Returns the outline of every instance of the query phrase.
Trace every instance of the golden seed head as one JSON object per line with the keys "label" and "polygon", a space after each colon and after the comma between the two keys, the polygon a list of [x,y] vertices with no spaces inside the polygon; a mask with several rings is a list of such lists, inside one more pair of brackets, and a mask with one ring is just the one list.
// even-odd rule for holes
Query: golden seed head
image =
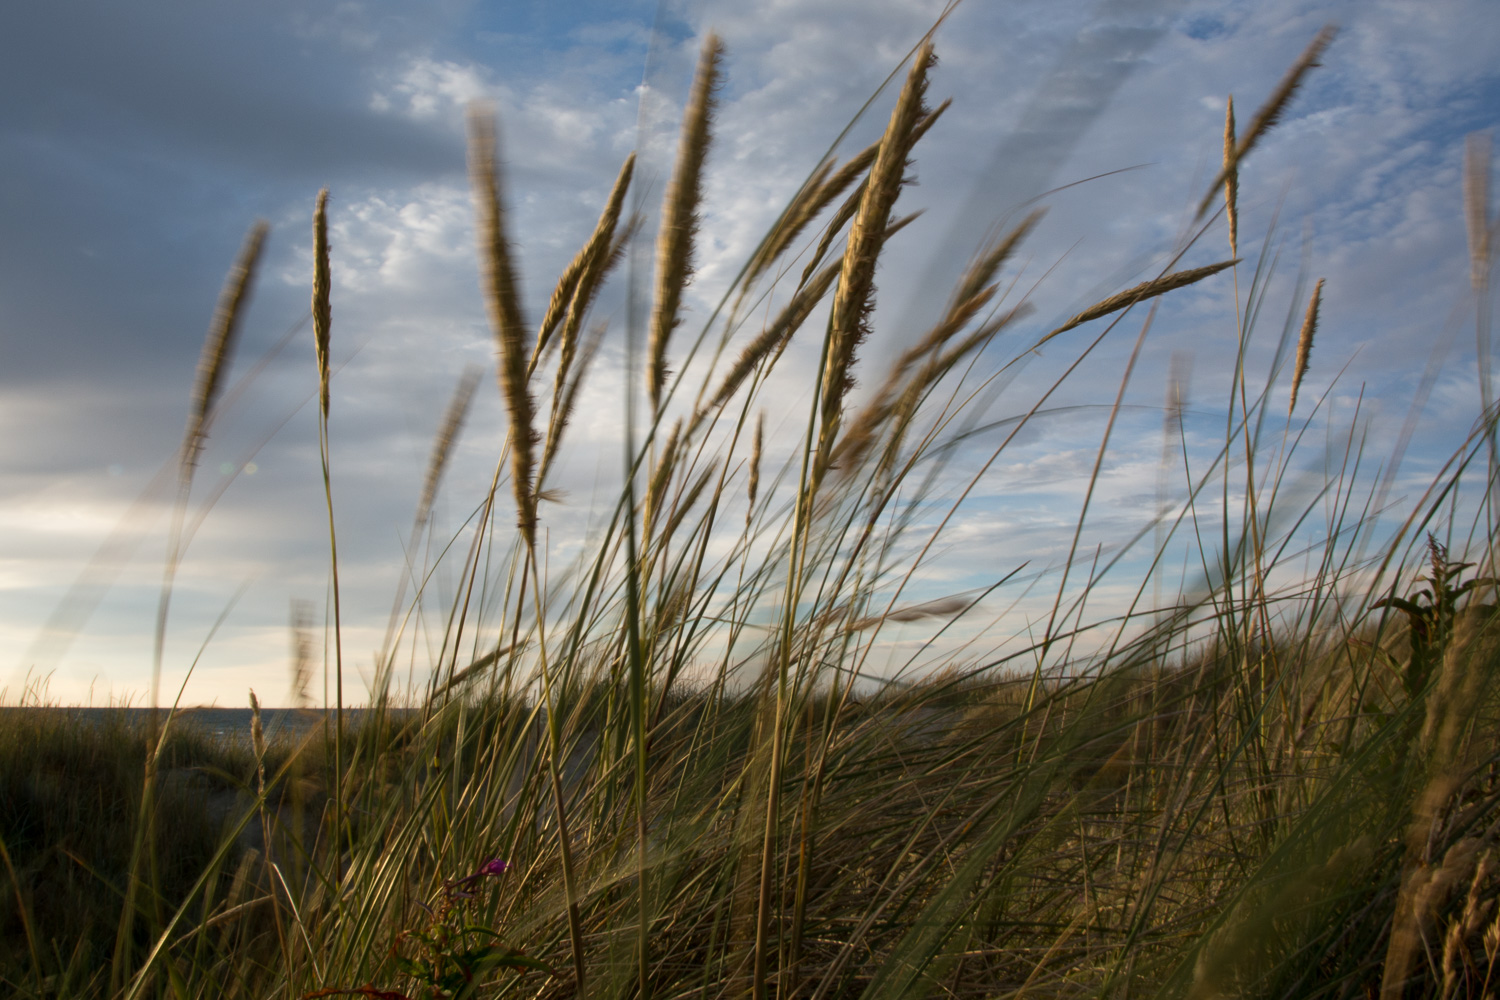
{"label": "golden seed head", "polygon": [[1261,138],[1278,123],[1309,70],[1319,65],[1318,60],[1337,34],[1337,28],[1330,24],[1321,29],[1308,46],[1290,68],[1263,106],[1259,109],[1243,137],[1238,140],[1224,167],[1210,186],[1198,209],[1199,216],[1206,212],[1219,188],[1228,178],[1231,169],[1235,170]]}
{"label": "golden seed head", "polygon": [[648,358],[648,387],[654,410],[658,410],[667,375],[666,350],[673,330],[677,327],[682,294],[692,275],[694,243],[698,224],[697,211],[701,201],[701,173],[711,139],[710,127],[724,46],[718,36],[711,33],[705,41],[684,117],[676,167],[665,194],[656,254],[656,291],[649,331]]}
{"label": "golden seed head", "polygon": [[233,350],[269,227],[263,219],[253,225],[226,280],[199,361],[182,455],[183,469],[194,466],[201,449]]}
{"label": "golden seed head", "polygon": [[1033,350],[1061,333],[1085,323],[1171,291],[1198,282],[1239,262],[1237,258],[1206,266],[1170,273],[1140,284],[1101,301],[1079,313],[1044,337],[1033,346]]}
{"label": "golden seed head", "polygon": [[470,364],[466,367],[453,394],[433,446],[414,524],[418,530],[426,524],[444,471],[467,418],[481,373],[479,366]]}
{"label": "golden seed head", "polygon": [[825,465],[830,457],[843,403],[854,383],[852,372],[859,346],[868,335],[868,318],[873,307],[875,266],[889,232],[891,210],[906,180],[909,154],[918,135],[918,127],[930,115],[923,103],[928,73],[936,61],[930,40],[919,49],[890,119],[851,224],[830,321],[829,346],[823,375],[821,404],[820,463]]}
{"label": "golden seed head", "polygon": [[257,758],[264,758],[266,751],[266,745],[260,707],[254,690],[250,688],[249,697],[252,712],[251,725],[252,744]]}
{"label": "golden seed head", "polygon": [[746,523],[747,527],[751,524],[758,495],[763,444],[764,414],[763,409],[758,415],[753,440],[748,482],[748,504],[746,514]]}
{"label": "golden seed head", "polygon": [[328,189],[323,187],[317,195],[314,217],[314,272],[311,304],[319,378],[320,404],[325,419],[329,410],[329,350],[331,323],[331,294],[330,261],[326,213]]}
{"label": "golden seed head", "polygon": [[510,437],[513,491],[518,508],[518,525],[529,545],[535,540],[536,506],[533,481],[536,435],[533,424],[535,405],[529,389],[527,335],[523,322],[505,223],[496,153],[497,133],[493,111],[480,103],[469,109],[469,148],[471,183],[476,204],[476,230],[482,273],[482,288],[499,350],[498,377],[510,420]]}
{"label": "golden seed head", "polygon": [[1237,255],[1237,195],[1238,189],[1237,150],[1233,96],[1229,95],[1226,106],[1223,159],[1224,187],[1226,214],[1232,256]]}
{"label": "golden seed head", "polygon": [[1324,279],[1319,279],[1310,300],[1299,336],[1288,412],[1289,417],[1295,407],[1300,387],[1309,366],[1310,353],[1318,321],[1320,302]]}

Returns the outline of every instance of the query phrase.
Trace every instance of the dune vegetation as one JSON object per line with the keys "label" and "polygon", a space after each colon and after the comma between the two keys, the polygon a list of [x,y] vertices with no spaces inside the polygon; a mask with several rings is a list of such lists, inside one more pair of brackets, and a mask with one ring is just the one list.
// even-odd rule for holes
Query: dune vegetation
{"label": "dune vegetation", "polygon": [[[704,43],[660,217],[648,303],[624,332],[636,391],[626,405],[622,485],[576,565],[549,563],[543,534],[576,400],[609,331],[589,310],[638,233],[628,208],[633,156],[537,321],[519,301],[493,111],[471,110],[470,161],[482,277],[509,437],[467,531],[433,546],[460,571],[456,598],[440,608],[420,564],[397,597],[371,714],[348,726],[335,583],[329,667],[338,701],[306,738],[217,745],[165,710],[151,725],[68,726],[61,709],[33,708],[0,730],[0,984],[15,997],[800,997],[1478,997],[1499,991],[1500,795],[1492,507],[1455,522],[1495,480],[1494,411],[1479,399],[1473,432],[1395,530],[1373,528],[1378,481],[1356,438],[1318,489],[1287,485],[1319,400],[1306,390],[1323,285],[1293,303],[1267,303],[1270,261],[1238,246],[1240,166],[1283,114],[1333,37],[1325,30],[1248,120],[1226,119],[1223,164],[1171,266],[1050,329],[1032,329],[1025,292],[1007,272],[1041,210],[979,247],[930,328],[909,333],[889,370],[861,370],[861,344],[885,319],[875,304],[876,267],[908,221],[901,200],[921,140],[945,109],[928,95],[932,45],[913,50],[878,143],[809,175],[702,328],[687,329],[682,303],[703,244],[698,214],[724,48]],[[1189,468],[1179,413],[1167,406],[1168,465],[1182,495],[1125,547],[1151,565],[1126,607],[1093,616],[1089,594],[1117,563],[1077,548],[1049,579],[1057,599],[1024,648],[989,657],[966,629],[986,592],[935,600],[919,586],[925,558],[949,537],[962,502],[1050,396],[981,436],[973,432],[987,385],[1018,358],[1071,330],[1079,369],[1105,337],[1137,337],[1124,392],[1159,297],[1201,281],[1223,283],[1242,363],[1266,305],[1293,316],[1263,377],[1237,364],[1215,462]],[[203,353],[181,457],[179,520],[212,417],[265,232],[256,226],[230,276]],[[800,442],[778,455],[766,438],[761,387],[794,336],[821,346]],[[330,526],[339,472],[329,461],[331,307],[325,198],[315,205],[312,301]],[[924,628],[949,659],[876,682],[866,667],[894,625]],[[1475,292],[1488,297],[1488,161],[1477,146],[1468,166]],[[411,536],[419,540],[475,385],[466,374],[436,443]],[[1179,592],[1159,595],[1153,559],[1186,538],[1200,563]],[[412,662],[431,683],[407,696],[394,690]],[[415,640],[418,621],[437,621],[437,641]],[[1120,406],[1101,426],[1101,462]],[[163,584],[163,629],[176,549]]]}

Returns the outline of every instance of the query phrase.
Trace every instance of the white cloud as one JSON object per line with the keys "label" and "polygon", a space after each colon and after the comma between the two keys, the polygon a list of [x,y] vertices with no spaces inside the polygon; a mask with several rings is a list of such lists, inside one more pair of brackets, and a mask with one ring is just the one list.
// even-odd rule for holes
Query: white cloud
{"label": "white cloud", "polygon": [[462,109],[471,102],[486,97],[492,88],[483,71],[474,65],[426,57],[415,57],[379,87],[370,98],[370,109],[380,113],[396,113],[418,121],[428,122],[450,117],[455,108]]}

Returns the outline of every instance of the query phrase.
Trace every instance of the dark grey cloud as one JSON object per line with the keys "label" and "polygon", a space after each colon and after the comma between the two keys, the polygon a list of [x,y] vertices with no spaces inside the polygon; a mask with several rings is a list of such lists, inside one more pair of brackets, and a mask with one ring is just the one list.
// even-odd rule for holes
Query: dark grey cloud
{"label": "dark grey cloud", "polygon": [[402,184],[461,171],[462,149],[452,134],[430,125],[376,113],[368,106],[372,73],[404,48],[425,46],[419,10],[397,22],[375,16],[380,32],[353,48],[336,33],[297,26],[293,8],[99,3],[8,7],[0,16],[0,86],[8,110],[0,125],[0,261],[0,329],[8,354],[0,380],[9,385],[49,383],[64,393],[82,376],[151,381],[154,372],[180,383],[211,310],[217,284],[251,218],[276,214],[294,193],[306,198],[326,181]]}

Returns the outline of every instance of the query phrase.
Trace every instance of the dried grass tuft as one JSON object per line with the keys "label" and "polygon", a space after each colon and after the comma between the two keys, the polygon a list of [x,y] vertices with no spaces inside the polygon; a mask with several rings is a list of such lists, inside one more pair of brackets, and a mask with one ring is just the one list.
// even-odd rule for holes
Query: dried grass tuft
{"label": "dried grass tuft", "polygon": [[265,221],[256,221],[248,234],[237,259],[227,277],[199,360],[181,458],[183,468],[194,467],[207,433],[212,411],[222,387],[224,374],[229,364],[269,227]]}
{"label": "dried grass tuft", "polygon": [[703,45],[689,100],[685,110],[677,163],[666,191],[656,254],[656,288],[648,345],[648,386],[654,411],[660,409],[661,394],[667,377],[666,352],[671,335],[678,323],[682,293],[692,276],[694,240],[698,224],[697,210],[701,201],[701,173],[710,142],[710,126],[724,45],[716,34],[710,34]]}
{"label": "dried grass tuft", "polygon": [[419,531],[427,523],[442,476],[467,418],[482,371],[477,365],[470,364],[466,366],[451,398],[432,448],[414,523],[414,531]]}
{"label": "dried grass tuft", "polygon": [[1463,180],[1464,207],[1471,266],[1471,282],[1475,291],[1480,292],[1487,286],[1491,260],[1491,224],[1489,219],[1491,159],[1491,137],[1482,133],[1471,133],[1466,140]]}
{"label": "dried grass tuft", "polygon": [[1239,262],[1238,258],[1210,265],[1171,273],[1140,284],[1101,301],[1081,312],[1042,338],[1032,347],[1033,351],[1060,334],[1083,324],[1212,276]]}
{"label": "dried grass tuft", "polygon": [[1239,139],[1231,156],[1226,157],[1226,163],[1209,187],[1198,209],[1199,217],[1205,213],[1219,189],[1262,137],[1278,124],[1309,70],[1319,65],[1318,60],[1337,34],[1337,27],[1331,24],[1323,27],[1289,70],[1253,119],[1243,138]]}
{"label": "dried grass tuft", "polygon": [[769,356],[779,353],[804,322],[815,306],[827,293],[838,273],[837,265],[826,268],[786,304],[773,322],[745,347],[727,374],[706,409],[710,411],[721,406],[730,399],[757,365]]}
{"label": "dried grass tuft", "polygon": [[509,413],[513,490],[518,510],[518,523],[529,545],[535,538],[536,506],[533,479],[536,439],[533,423],[535,407],[528,383],[527,335],[523,323],[505,226],[496,153],[497,133],[493,109],[477,102],[469,107],[469,165],[476,210],[476,229],[482,273],[482,288],[491,323],[496,335],[500,356],[498,370],[500,388]]}
{"label": "dried grass tuft", "polygon": [[859,346],[869,334],[868,318],[874,304],[874,272],[888,234],[890,213],[905,181],[909,154],[916,139],[916,127],[930,116],[923,104],[929,72],[936,61],[930,40],[920,47],[894,109],[851,224],[830,320],[829,342],[821,389],[821,424],[819,436],[819,465],[826,467],[840,423],[843,401],[854,384],[852,373]]}
{"label": "dried grass tuft", "polygon": [[331,276],[326,216],[328,189],[323,187],[317,195],[313,222],[314,236],[314,269],[311,310],[314,328],[315,349],[319,375],[319,395],[321,409],[325,419],[328,415],[330,398],[329,387],[329,351],[331,327]]}
{"label": "dried grass tuft", "polygon": [[1227,98],[1224,134],[1223,155],[1224,191],[1227,223],[1232,256],[1237,256],[1237,224],[1238,164],[1233,96]]}
{"label": "dried grass tuft", "polygon": [[1309,366],[1310,353],[1318,321],[1320,302],[1324,279],[1319,279],[1309,303],[1298,341],[1288,412],[1289,417],[1295,407],[1300,387]]}
{"label": "dried grass tuft", "polygon": [[746,513],[746,526],[749,527],[752,521],[759,488],[760,472],[763,450],[764,410],[758,413],[753,439],[747,490],[748,503]]}

